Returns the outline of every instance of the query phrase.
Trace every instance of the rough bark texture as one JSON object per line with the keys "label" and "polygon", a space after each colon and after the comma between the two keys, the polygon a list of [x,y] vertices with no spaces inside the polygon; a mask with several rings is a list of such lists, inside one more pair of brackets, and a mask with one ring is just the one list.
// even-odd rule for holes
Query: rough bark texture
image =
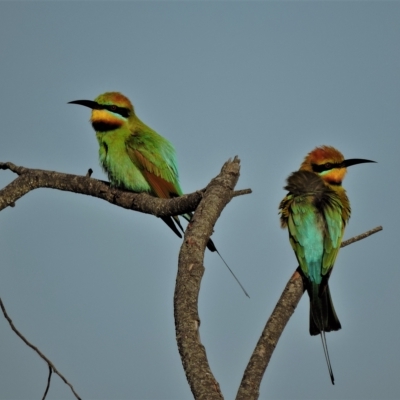
{"label": "rough bark texture", "polygon": [[245,400],[258,399],[260,386],[265,370],[267,367],[273,352],[284,329],[294,311],[302,296],[304,291],[302,279],[299,273],[295,271],[286,286],[276,306],[266,324],[261,336],[251,357],[243,376],[236,399],[239,400]]}
{"label": "rough bark texture", "polygon": [[213,227],[225,205],[231,200],[234,188],[239,177],[240,161],[236,157],[233,161],[228,161],[223,167],[220,174],[207,186],[202,199],[186,232],[179,256],[178,272],[174,300],[174,309],[176,333],[178,347],[185,373],[195,399],[202,399],[207,400],[223,398],[218,383],[214,377],[209,366],[205,349],[201,342],[199,333],[200,321],[198,310],[198,298],[201,281],[204,271],[203,261],[206,244],[212,232]]}
{"label": "rough bark texture", "polygon": [[17,200],[32,190],[39,188],[51,188],[64,191],[68,191],[88,195],[102,199],[119,206],[128,209],[154,215],[160,217],[184,214],[186,212],[193,211],[199,203],[203,195],[203,191],[198,191],[191,194],[168,200],[154,197],[144,193],[134,193],[110,187],[109,183],[105,182],[85,176],[80,176],[56,172],[15,166],[13,163],[0,163],[0,169],[10,170],[20,176],[0,191],[0,211],[8,206],[14,206]]}

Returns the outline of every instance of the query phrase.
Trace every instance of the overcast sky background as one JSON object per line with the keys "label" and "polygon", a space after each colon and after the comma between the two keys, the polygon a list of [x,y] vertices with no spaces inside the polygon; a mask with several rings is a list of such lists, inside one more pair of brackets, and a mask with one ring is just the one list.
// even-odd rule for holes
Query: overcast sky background
{"label": "overcast sky background", "polygon": [[[326,335],[337,385],[330,384],[320,339],[308,336],[309,303],[304,295],[281,338],[263,380],[260,399],[396,399],[400,397],[399,288],[400,54],[400,2],[1,2],[0,7],[0,102],[1,124],[0,160],[28,167],[84,175],[92,167],[94,178],[106,179],[99,166],[97,142],[89,121],[90,109],[67,104],[68,100],[91,99],[106,91],[120,91],[131,99],[140,118],[175,145],[179,162],[181,186],[186,194],[207,185],[228,158],[239,155],[242,167],[237,189],[252,188],[253,194],[233,199],[217,222],[213,241],[252,297],[246,298],[217,255],[207,252],[200,296],[201,337],[212,369],[227,400],[234,398],[246,365],[266,321],[297,264],[286,231],[280,230],[278,212],[286,177],[299,166],[306,154],[319,144],[334,145],[348,158],[366,158],[379,162],[351,167],[344,183],[353,208],[345,239],[382,224],[384,231],[341,250],[330,281],[333,299],[343,330]],[[158,218],[122,209],[100,200],[71,193],[40,189],[30,193],[0,214],[0,294],[15,325],[52,360],[84,399],[191,399],[191,395],[176,347],[173,314],[173,296],[180,240]],[[46,364],[13,333],[4,319],[0,316],[0,399],[40,399],[44,393],[48,371]],[[54,375],[48,399],[73,399],[70,389]],[[0,171],[0,188],[17,177],[9,171]]]}

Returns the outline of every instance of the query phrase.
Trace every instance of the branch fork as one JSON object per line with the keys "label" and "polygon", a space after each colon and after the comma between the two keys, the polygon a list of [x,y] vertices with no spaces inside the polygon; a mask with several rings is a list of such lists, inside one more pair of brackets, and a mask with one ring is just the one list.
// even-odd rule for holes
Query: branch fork
{"label": "branch fork", "polygon": [[[209,366],[205,349],[201,342],[199,333],[200,319],[198,312],[198,299],[201,281],[204,271],[204,252],[213,228],[223,209],[233,197],[251,193],[250,189],[234,191],[240,175],[240,159],[236,157],[224,164],[219,175],[214,178],[205,189],[173,199],[159,199],[144,193],[133,193],[113,188],[106,182],[91,178],[92,170],[88,170],[86,176],[81,176],[21,167],[9,162],[0,163],[0,169],[12,171],[18,175],[16,179],[0,191],[0,211],[9,206],[13,207],[16,201],[30,191],[42,187],[74,192],[99,198],[124,208],[154,215],[158,217],[179,215],[188,212],[195,211],[193,218],[187,228],[179,255],[174,301],[174,313],[177,344],[187,379],[195,399],[208,400],[224,399],[219,386]],[[268,320],[246,368],[237,395],[236,400],[258,400],[261,381],[282,332],[294,311],[304,292],[303,282],[300,274],[296,270],[289,280],[273,312]],[[72,386],[57,370],[52,362],[38,349],[27,341],[15,327],[7,313],[0,298],[0,306],[5,317],[16,334],[48,364],[49,370],[48,382],[43,399],[47,396],[52,372],[58,374],[71,389],[76,398],[80,398]],[[342,243],[342,247],[363,239],[381,230],[383,227],[378,227]]]}

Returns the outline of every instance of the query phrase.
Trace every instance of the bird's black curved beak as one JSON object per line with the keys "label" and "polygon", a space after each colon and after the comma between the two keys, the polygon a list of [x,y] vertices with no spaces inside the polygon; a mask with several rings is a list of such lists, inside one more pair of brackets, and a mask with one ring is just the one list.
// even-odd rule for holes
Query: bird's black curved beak
{"label": "bird's black curved beak", "polygon": [[347,168],[347,167],[358,164],[363,163],[376,163],[375,161],[364,159],[348,159],[343,161],[342,165]]}
{"label": "bird's black curved beak", "polygon": [[70,104],[76,104],[80,105],[85,106],[92,109],[101,109],[101,107],[97,102],[89,100],[74,100],[76,101],[71,101],[67,103]]}

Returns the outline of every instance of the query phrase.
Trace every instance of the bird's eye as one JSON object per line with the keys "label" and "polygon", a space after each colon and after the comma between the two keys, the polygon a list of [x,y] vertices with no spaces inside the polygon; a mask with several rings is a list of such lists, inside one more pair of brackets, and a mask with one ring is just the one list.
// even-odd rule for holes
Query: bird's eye
{"label": "bird's eye", "polygon": [[112,111],[114,111],[118,108],[114,105],[110,105],[112,106],[110,107]]}
{"label": "bird's eye", "polygon": [[328,162],[329,163],[325,163],[324,167],[327,171],[328,170],[332,168],[332,164]]}

